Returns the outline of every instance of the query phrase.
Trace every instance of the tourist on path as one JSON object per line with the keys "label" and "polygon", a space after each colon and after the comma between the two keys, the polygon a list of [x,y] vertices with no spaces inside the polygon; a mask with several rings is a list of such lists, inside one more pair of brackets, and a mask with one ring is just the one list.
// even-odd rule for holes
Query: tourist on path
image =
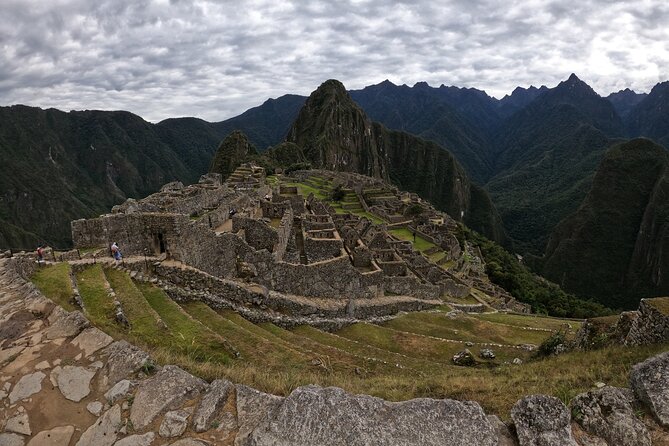
{"label": "tourist on path", "polygon": [[117,242],[113,242],[111,246],[111,251],[114,258],[117,264],[122,259],[122,255],[118,246]]}

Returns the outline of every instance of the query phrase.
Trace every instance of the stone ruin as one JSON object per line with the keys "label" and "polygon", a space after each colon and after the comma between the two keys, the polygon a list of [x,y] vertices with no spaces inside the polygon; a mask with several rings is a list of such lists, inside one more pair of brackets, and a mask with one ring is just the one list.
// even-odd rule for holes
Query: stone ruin
{"label": "stone ruin", "polygon": [[[277,311],[294,316],[296,301],[326,299],[342,310],[334,315],[354,319],[362,314],[343,313],[343,308],[361,307],[350,302],[360,300],[364,305],[366,318],[388,316],[398,312],[425,309],[469,295],[474,286],[494,296],[480,305],[525,312],[527,308],[487,281],[487,277],[444,268],[413,249],[411,243],[399,240],[389,232],[393,223],[375,224],[368,218],[349,212],[337,213],[335,209],[312,195],[302,197],[297,187],[284,184],[271,187],[257,167],[249,164],[242,166],[223,184],[219,174],[204,175],[197,184],[186,186],[178,182],[166,184],[160,191],[141,200],[130,199],[98,218],[72,221],[72,235],[76,249],[108,248],[112,242],[117,242],[129,266],[148,274],[165,274],[161,283],[179,298],[197,292],[210,292],[221,287],[206,287],[210,276],[243,289],[263,290],[259,299],[250,291],[239,301],[254,302],[259,312]],[[403,222],[405,226],[436,245],[454,265],[460,263],[464,251],[454,234],[451,217],[439,213],[412,194],[407,195],[376,180],[359,175],[317,171],[296,172],[296,181],[317,174],[327,175],[334,183],[355,191],[362,207],[373,215],[373,208],[382,206],[385,211],[375,215],[390,215],[409,203],[420,203],[431,215],[449,223],[440,226],[435,223],[417,226],[411,221]],[[369,206],[364,198],[366,190],[381,190],[373,206]],[[325,314],[325,310],[316,305],[309,305],[315,315]],[[211,300],[230,300],[224,296],[214,296]],[[298,305],[297,313],[303,314],[306,310]],[[133,262],[132,258],[146,261]]]}

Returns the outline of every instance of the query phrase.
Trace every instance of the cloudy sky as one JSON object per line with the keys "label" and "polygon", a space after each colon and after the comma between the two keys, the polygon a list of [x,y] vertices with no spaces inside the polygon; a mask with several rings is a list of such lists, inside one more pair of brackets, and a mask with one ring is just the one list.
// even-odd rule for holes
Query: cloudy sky
{"label": "cloudy sky", "polygon": [[554,85],[574,71],[602,95],[627,87],[646,92],[657,82],[669,79],[669,3],[665,0],[616,1],[612,0],[440,0],[403,2],[382,0],[314,1],[255,0],[249,1],[147,0],[0,0],[0,105],[23,104],[64,109],[125,109],[152,121],[179,116],[197,116],[214,122],[231,117],[269,98],[291,93],[307,95],[324,80],[336,77],[352,90],[389,79],[397,84],[425,81],[434,86],[442,84],[481,88],[499,98],[517,86]]}

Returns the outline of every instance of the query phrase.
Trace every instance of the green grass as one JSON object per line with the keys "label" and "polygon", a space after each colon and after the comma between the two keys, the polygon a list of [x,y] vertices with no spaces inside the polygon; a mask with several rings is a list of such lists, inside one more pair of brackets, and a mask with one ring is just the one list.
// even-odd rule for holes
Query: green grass
{"label": "green grass", "polygon": [[230,355],[222,339],[215,333],[196,321],[188,317],[186,313],[159,288],[145,283],[138,283],[137,286],[151,306],[169,328],[172,335],[172,346],[185,352],[191,356],[207,361],[218,363],[226,363],[230,361]]}
{"label": "green grass", "polygon": [[513,345],[517,345],[525,343],[539,344],[551,335],[551,332],[526,330],[521,327],[490,322],[466,315],[461,315],[452,319],[440,313],[426,313],[410,313],[394,319],[383,325],[388,328],[441,338],[482,343],[495,343]]}
{"label": "green grass", "polygon": [[287,368],[303,369],[309,366],[308,357],[300,352],[292,348],[281,341],[275,342],[246,329],[221,315],[202,302],[194,301],[182,304],[182,308],[191,316],[201,322],[212,331],[226,339],[240,352],[242,360],[247,360],[259,366],[268,367],[278,372]]}
{"label": "green grass", "polygon": [[562,319],[556,319],[548,317],[544,317],[533,315],[522,315],[499,313],[488,313],[490,314],[472,315],[470,316],[487,321],[524,327],[548,329],[556,331],[565,328],[567,324],[571,325],[573,331],[577,331],[582,324],[580,321],[566,321]]}
{"label": "green grass", "polygon": [[113,336],[119,336],[122,331],[122,327],[115,321],[115,307],[112,299],[108,294],[105,284],[105,277],[101,265],[94,265],[76,274],[77,285],[85,307],[87,317],[99,328]]}
{"label": "green grass", "polygon": [[405,228],[400,228],[398,229],[390,229],[389,232],[393,235],[401,240],[407,241],[411,241],[414,245],[414,249],[418,251],[423,252],[437,245],[417,235],[416,235],[414,243],[414,238],[413,234],[409,229]]}
{"label": "green grass", "polygon": [[73,311],[79,309],[72,304],[73,292],[70,279],[70,273],[71,269],[69,264],[65,263],[58,263],[58,264],[41,267],[36,271],[32,277],[32,281],[43,294],[68,311]]}

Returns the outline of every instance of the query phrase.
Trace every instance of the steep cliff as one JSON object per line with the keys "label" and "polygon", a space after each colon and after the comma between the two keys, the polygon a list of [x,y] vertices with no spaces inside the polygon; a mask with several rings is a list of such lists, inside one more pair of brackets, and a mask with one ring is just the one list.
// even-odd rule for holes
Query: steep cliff
{"label": "steep cliff", "polygon": [[645,139],[636,139],[614,147],[608,151],[600,165],[588,195],[578,210],[559,224],[553,232],[547,247],[543,268],[544,275],[572,292],[595,297],[609,307],[635,308],[640,297],[663,295],[669,292],[669,276],[663,275],[663,267],[669,263],[669,153],[663,148]]}
{"label": "steep cliff", "polygon": [[222,141],[213,157],[209,171],[211,173],[219,173],[225,179],[241,164],[257,154],[256,148],[251,144],[246,136],[241,131],[235,130]]}

